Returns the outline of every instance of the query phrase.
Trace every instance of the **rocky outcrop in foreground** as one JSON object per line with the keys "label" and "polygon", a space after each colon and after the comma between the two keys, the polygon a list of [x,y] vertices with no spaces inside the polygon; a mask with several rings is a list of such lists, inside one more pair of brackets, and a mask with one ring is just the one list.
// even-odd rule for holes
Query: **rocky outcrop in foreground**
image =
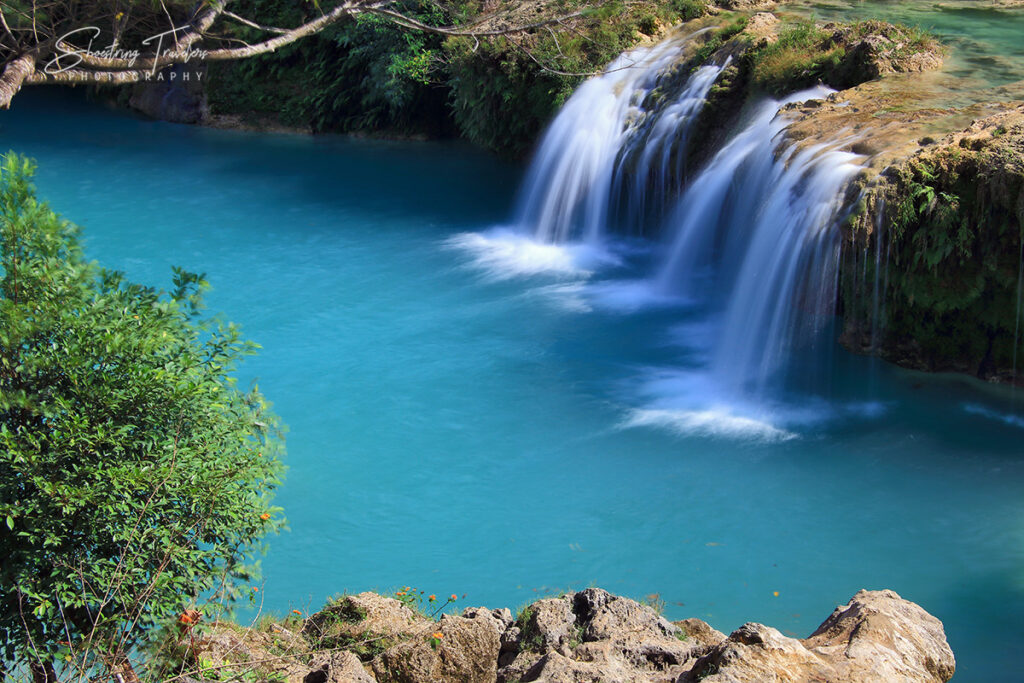
{"label": "rocky outcrop in foreground", "polygon": [[771,627],[748,622],[727,637],[697,618],[670,623],[650,607],[593,587],[582,592],[536,601],[514,618],[508,609],[467,608],[460,616],[445,615],[436,621],[413,610],[398,600],[371,593],[342,597],[310,617],[248,629],[225,623],[215,624],[199,645],[203,666],[221,680],[231,675],[309,683],[374,682],[414,683],[432,681],[468,683],[557,682],[612,682],[877,681],[947,681],[954,675],[955,662],[940,621],[915,604],[890,591],[859,591],[848,604],[841,606],[805,640],[790,638]]}

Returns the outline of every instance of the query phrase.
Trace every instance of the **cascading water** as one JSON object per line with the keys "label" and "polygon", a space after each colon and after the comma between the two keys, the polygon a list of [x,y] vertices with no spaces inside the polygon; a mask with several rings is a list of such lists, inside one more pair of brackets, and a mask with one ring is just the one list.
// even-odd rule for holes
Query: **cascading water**
{"label": "cascading water", "polygon": [[515,224],[541,242],[562,243],[572,240],[598,240],[608,227],[616,190],[627,180],[623,167],[634,152],[638,155],[637,170],[630,174],[638,181],[626,190],[642,200],[647,195],[647,178],[654,177],[656,189],[663,191],[672,168],[679,169],[679,159],[673,159],[672,148],[682,149],[685,136],[711,87],[726,64],[698,68],[672,103],[655,113],[643,110],[644,101],[670,66],[679,60],[686,43],[698,33],[682,38],[671,38],[651,48],[642,48],[623,54],[600,75],[584,82],[570,98],[544,136],[525,183]]}
{"label": "cascading water", "polygon": [[[835,149],[836,145],[815,145],[799,152],[783,154],[773,166],[767,185],[767,190],[750,231],[739,225],[745,245],[718,341],[713,372],[727,390],[764,395],[796,349],[815,345],[821,329],[830,322],[836,294],[839,248],[839,236],[836,225],[845,186],[860,169],[856,155]],[[733,250],[740,250],[739,240],[732,240]]]}
{"label": "cascading water", "polygon": [[[623,298],[669,301],[703,310],[704,365],[697,389],[689,377],[682,385],[670,371],[649,383],[658,397],[640,422],[679,418],[699,426],[724,414],[740,431],[765,418],[760,409],[773,403],[795,351],[813,346],[832,317],[839,257],[838,221],[847,184],[860,168],[857,155],[842,150],[851,140],[791,145],[784,132],[790,122],[781,108],[790,103],[826,97],[831,91],[819,87],[754,107],[742,118],[743,124],[701,170],[684,169],[688,135],[713,85],[729,62],[696,68],[674,96],[665,97],[671,68],[679,64],[685,38],[623,55],[602,74],[584,83],[568,102],[545,135],[525,182],[515,224],[519,235],[515,254],[519,259],[535,257],[556,270],[564,265],[553,256],[569,254],[581,246],[607,243],[613,235],[646,220],[640,232],[660,235],[665,244],[644,281],[590,287],[593,295],[615,287],[630,288]],[[714,404],[711,413],[691,401],[695,395]],[[543,269],[518,268],[517,274],[534,274]],[[768,426],[771,436],[785,434]],[[462,241],[476,251],[480,244]],[[744,405],[742,416],[732,409]]]}

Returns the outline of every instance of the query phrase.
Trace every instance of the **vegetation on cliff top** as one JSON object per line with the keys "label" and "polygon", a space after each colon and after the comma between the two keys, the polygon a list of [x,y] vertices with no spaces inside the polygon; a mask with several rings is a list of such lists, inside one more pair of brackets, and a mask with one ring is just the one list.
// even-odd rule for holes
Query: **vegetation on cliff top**
{"label": "vegetation on cliff top", "polygon": [[[875,351],[901,364],[927,370],[958,370],[984,377],[1016,380],[1017,365],[1024,359],[1024,339],[1019,328],[1024,236],[1024,109],[1019,109],[975,123],[972,127],[922,151],[910,159],[889,169],[866,193],[863,207],[848,237],[857,246],[852,257],[868,261],[845,269],[844,300],[847,325],[846,342],[855,347]],[[884,309],[874,321],[875,305],[865,293],[872,290],[878,277]],[[874,254],[877,249],[886,256],[876,264]],[[860,244],[872,254],[861,254]]]}
{"label": "vegetation on cliff top", "polygon": [[[238,63],[213,65],[210,76],[209,99],[212,114],[270,115],[284,124],[320,132],[371,132],[402,135],[458,135],[508,156],[521,156],[530,149],[542,128],[586,74],[597,72],[623,51],[666,27],[704,14],[707,0],[653,0],[598,2],[594,0],[559,0],[546,3],[506,3],[518,7],[513,19],[523,23],[549,17],[580,13],[569,21],[532,30],[523,35],[480,38],[441,36],[408,30],[378,17],[364,16],[333,26],[320,34],[271,54]],[[467,0],[441,5],[428,0],[403,0],[398,9],[429,25],[459,24],[498,10],[496,3]],[[302,19],[294,14],[314,11],[312,6],[303,9],[286,0],[246,0],[245,11],[285,24]]]}

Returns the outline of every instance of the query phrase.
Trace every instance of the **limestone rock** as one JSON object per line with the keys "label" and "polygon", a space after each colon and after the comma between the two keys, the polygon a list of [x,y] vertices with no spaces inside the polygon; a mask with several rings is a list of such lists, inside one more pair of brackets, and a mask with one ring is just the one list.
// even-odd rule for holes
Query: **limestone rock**
{"label": "limestone rock", "polygon": [[668,622],[650,607],[596,588],[591,588],[562,598],[541,600],[527,608],[517,624],[522,629],[518,655],[500,670],[499,681],[642,681],[673,680],[723,636],[701,622],[705,628],[695,627],[702,637],[692,638],[680,626]]}
{"label": "limestone rock", "polygon": [[893,591],[862,591],[855,595],[847,605],[838,607],[833,613],[804,643],[811,651],[831,659],[838,674],[843,680],[874,681],[945,681],[951,678],[955,670],[954,655],[947,642],[941,622],[916,604],[903,599]]}
{"label": "limestone rock", "polygon": [[198,649],[204,653],[203,658],[211,663],[219,676],[240,676],[254,673],[262,679],[286,680],[290,683],[301,683],[309,671],[307,663],[308,647],[301,637],[287,629],[279,627],[263,630],[243,628],[227,622],[218,622],[211,625],[197,645]]}
{"label": "limestone rock", "polygon": [[577,593],[535,601],[514,620],[510,611],[476,607],[434,621],[391,598],[369,593],[343,597],[303,622],[301,632],[295,632],[287,622],[250,630],[231,624],[212,624],[200,645],[219,673],[295,683],[608,683],[740,683],[824,681],[840,683],[937,683],[949,680],[956,667],[940,621],[891,591],[862,591],[840,607],[805,641],[788,637],[771,627],[748,622],[727,637],[697,618],[670,623],[650,607],[593,587]]}
{"label": "limestone rock", "polygon": [[558,598],[543,599],[532,604],[525,610],[520,622],[521,636],[526,647],[540,651],[555,649],[567,644],[572,639],[579,639],[579,628],[573,608],[572,600],[568,595]]}
{"label": "limestone rock", "polygon": [[777,38],[777,26],[780,21],[776,15],[769,12],[760,12],[751,17],[746,27],[744,32],[752,37],[765,39],[769,42],[774,42]]}
{"label": "limestone rock", "polygon": [[778,3],[774,0],[721,0],[718,4],[724,9],[735,11],[761,11],[774,8]]}
{"label": "limestone rock", "polygon": [[727,638],[724,634],[718,631],[702,620],[694,618],[690,618],[672,623],[676,626],[681,629],[687,641],[691,641],[701,646],[710,647],[717,645]]}
{"label": "limestone rock", "polygon": [[374,654],[406,639],[422,633],[430,628],[429,620],[410,609],[399,601],[370,592],[365,592],[357,595],[345,596],[307,619],[301,631],[302,635],[315,646],[328,647],[347,646],[368,660]]}
{"label": "limestone rock", "polygon": [[379,682],[416,683],[427,681],[442,683],[493,683],[497,676],[497,667],[501,646],[501,634],[506,628],[504,620],[489,610],[468,611],[471,616],[456,616],[444,615],[435,626],[386,651],[374,659],[371,665]]}
{"label": "limestone rock", "polygon": [[764,682],[795,683],[803,681],[836,681],[834,671],[826,660],[807,650],[800,641],[783,635],[774,628],[754,623],[748,623],[740,627],[708,654],[698,660],[696,664],[679,679],[681,683],[688,683],[699,680],[709,683],[756,683]]}
{"label": "limestone rock", "polygon": [[908,683],[941,683],[950,679],[955,671],[955,662],[940,622],[916,604],[905,600],[892,591],[861,591],[846,605],[840,607],[805,641],[786,637],[771,627],[747,623],[702,657],[679,680],[683,683],[700,680],[712,683],[733,683],[818,681],[870,683],[901,681]]}
{"label": "limestone rock", "polygon": [[376,683],[375,679],[365,668],[357,656],[349,651],[339,651],[317,655],[310,663],[311,670],[303,677],[303,683]]}

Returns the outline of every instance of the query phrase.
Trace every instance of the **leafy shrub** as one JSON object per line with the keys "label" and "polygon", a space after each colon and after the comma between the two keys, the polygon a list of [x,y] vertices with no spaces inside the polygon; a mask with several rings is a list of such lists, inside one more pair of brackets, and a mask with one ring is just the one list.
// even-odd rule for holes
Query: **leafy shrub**
{"label": "leafy shrub", "polygon": [[54,660],[83,673],[125,666],[128,653],[149,637],[154,626],[174,620],[189,625],[199,619],[199,611],[182,612],[202,599],[229,604],[255,574],[249,561],[261,537],[282,523],[269,501],[282,473],[277,423],[258,391],[239,392],[231,375],[239,359],[255,350],[232,325],[199,319],[203,278],[177,269],[169,293],[141,286],[85,260],[77,229],[35,198],[30,161],[8,154],[0,171],[0,242],[3,256],[0,283],[0,568],[0,656],[51,673]]}

